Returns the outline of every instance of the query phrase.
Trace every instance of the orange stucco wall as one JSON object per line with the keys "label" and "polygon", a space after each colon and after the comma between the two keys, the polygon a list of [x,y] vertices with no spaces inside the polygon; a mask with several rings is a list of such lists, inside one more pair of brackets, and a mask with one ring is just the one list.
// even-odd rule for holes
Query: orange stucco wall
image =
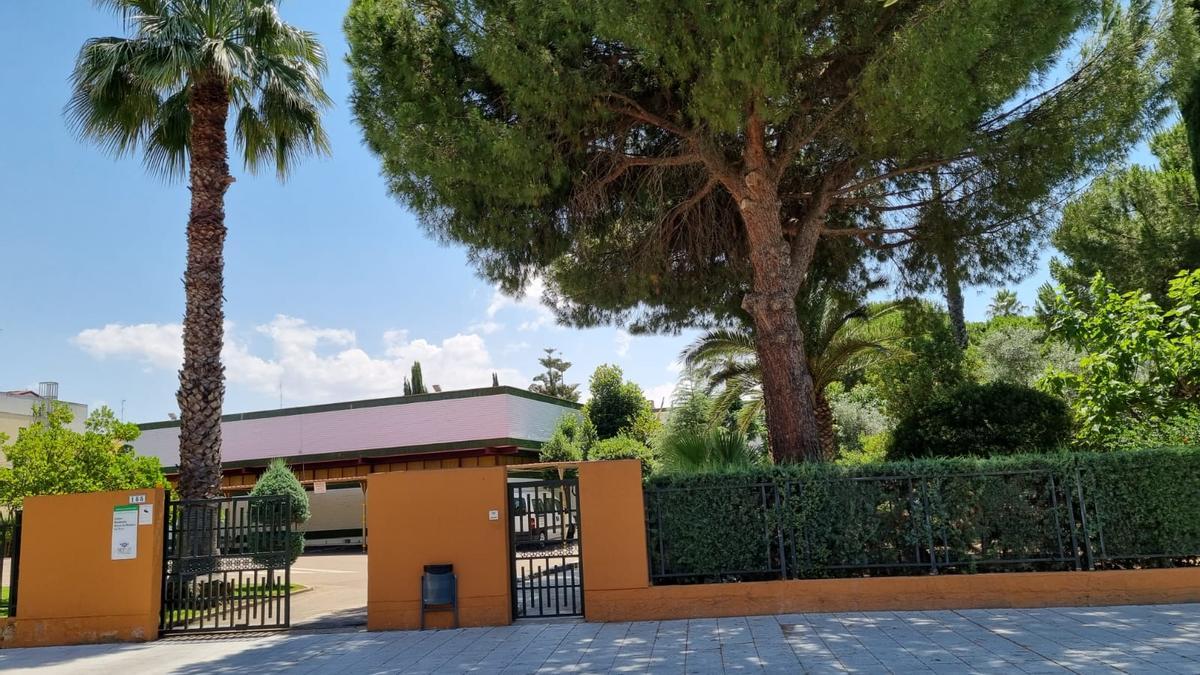
{"label": "orange stucco wall", "polygon": [[[147,640],[157,638],[162,574],[162,512],[165,501],[162,489],[138,490],[26,498],[24,503],[17,616],[7,621],[0,635],[0,646],[13,647]],[[154,523],[137,527],[137,558],[130,560],[111,560],[113,506],[129,504],[130,495],[146,495],[146,502],[154,506]]]}
{"label": "orange stucco wall", "polygon": [[580,467],[580,507],[586,618],[590,621],[632,621],[805,612],[1067,606],[1191,602],[1200,602],[1200,568],[1087,572],[1016,573],[783,581],[665,586],[649,586],[641,473],[637,461],[584,463]]}
{"label": "orange stucco wall", "polygon": [[592,619],[591,596],[598,592],[615,590],[645,588],[649,585],[641,468],[639,460],[585,462],[579,465],[580,532],[582,541],[583,580],[585,595],[584,607],[587,618]]}
{"label": "orange stucco wall", "polygon": [[[420,577],[425,564],[453,563],[458,579],[460,626],[506,625],[511,622],[506,483],[506,468],[500,467],[374,473],[368,477],[367,522],[370,541],[368,552],[368,629],[373,630],[413,629],[419,626],[420,598]],[[449,626],[453,618],[448,611],[428,614],[427,627]],[[491,510],[499,512],[497,520],[488,520]]]}
{"label": "orange stucco wall", "polygon": [[1200,567],[1150,570],[1010,573],[847,579],[804,580],[669,586],[591,592],[585,598],[589,621],[627,621],[772,614],[798,612],[826,612],[1113,605],[1200,602]]}

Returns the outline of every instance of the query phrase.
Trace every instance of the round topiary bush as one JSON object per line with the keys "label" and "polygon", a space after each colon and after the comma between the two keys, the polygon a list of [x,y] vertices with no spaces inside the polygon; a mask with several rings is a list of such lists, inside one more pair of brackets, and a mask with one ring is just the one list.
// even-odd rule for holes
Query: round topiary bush
{"label": "round topiary bush", "polygon": [[966,384],[934,396],[897,425],[888,452],[888,459],[960,456],[987,456],[1057,450],[1070,436],[1070,418],[1067,406],[1062,400],[1023,385],[1000,382],[985,384]]}
{"label": "round topiary bush", "polygon": [[[304,533],[297,530],[297,526],[303,525],[311,516],[309,498],[304,488],[293,472],[282,460],[276,459],[271,462],[268,468],[257,481],[250,494],[252,496],[285,496],[290,505],[290,518],[292,525],[292,530],[286,542],[269,540],[271,535],[265,534],[253,544],[258,551],[285,551],[288,565],[292,564],[303,553],[305,542]],[[251,506],[251,521],[257,524],[277,526],[273,521],[277,516],[275,512],[260,505],[256,504]],[[269,555],[258,555],[260,564],[273,566],[279,561],[271,561]],[[267,528],[267,532],[272,532],[273,528]]]}

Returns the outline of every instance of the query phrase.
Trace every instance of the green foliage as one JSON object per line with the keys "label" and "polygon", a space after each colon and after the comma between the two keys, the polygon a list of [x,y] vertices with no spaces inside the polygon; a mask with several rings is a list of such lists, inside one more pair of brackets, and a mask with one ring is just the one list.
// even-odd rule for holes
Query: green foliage
{"label": "green foliage", "polygon": [[[308,521],[311,516],[309,497],[303,486],[292,471],[282,459],[276,459],[271,461],[267,469],[259,478],[250,492],[251,496],[279,495],[286,496],[289,504],[292,525],[301,525]],[[304,532],[293,530],[287,543],[288,564],[293,563],[303,552],[305,544]],[[252,520],[256,518],[264,522],[265,514],[251,513]],[[278,546],[269,546],[269,550],[276,550]]]}
{"label": "green foliage", "polygon": [[978,365],[980,379],[984,382],[998,381],[1029,386],[1033,386],[1048,367],[1070,369],[1078,362],[1078,357],[1069,346],[1058,340],[1049,339],[1046,330],[1032,317],[1011,317],[1020,321],[998,319],[989,322],[979,336],[972,343],[970,356]]}
{"label": "green foliage", "polygon": [[856,448],[846,449],[841,450],[836,461],[840,465],[853,466],[883,462],[887,459],[888,450],[892,443],[892,437],[890,432],[886,431],[874,434],[859,436]]}
{"label": "green foliage", "polygon": [[272,165],[281,179],[302,155],[329,153],[329,143],[320,121],[320,110],[332,103],[320,83],[326,67],[325,53],[313,34],[282,22],[274,0],[208,0],[203,3],[146,2],[141,0],[107,0],[101,3],[116,11],[134,36],[90,38],[79,51],[72,75],[73,94],[65,113],[78,133],[120,156],[141,151],[146,165],[153,172],[169,176],[183,176],[187,169],[191,125],[190,95],[196,82],[216,80],[227,84],[233,116],[233,138],[249,171]]}
{"label": "green foliage", "polygon": [[1075,439],[1085,447],[1102,448],[1131,424],[1155,424],[1195,409],[1200,394],[1200,271],[1180,272],[1170,283],[1166,296],[1173,306],[1165,311],[1145,293],[1120,293],[1097,274],[1086,293],[1062,290],[1047,309],[1052,319],[1051,332],[1083,353],[1077,373],[1061,370],[1048,372],[1042,386],[1070,401],[1075,420]]}
{"label": "green foliage", "polygon": [[[906,219],[927,196],[922,167],[942,161],[948,174],[965,178],[963,191],[1002,192],[1006,201],[1034,202],[1117,157],[1138,135],[1141,121],[1158,115],[1163,65],[1186,51],[1189,32],[1170,33],[1160,52],[1151,51],[1157,27],[1178,22],[1152,22],[1148,3],[1100,3],[1089,0],[1018,0],[974,3],[786,0],[778,3],[666,3],[354,0],[346,20],[354,109],[368,145],[380,158],[390,190],[412,208],[437,237],[462,243],[481,272],[512,290],[543,271],[565,317],[579,324],[630,320],[636,329],[663,329],[730,318],[750,277],[735,178],[721,180],[713,164],[743,177],[747,131],[761,122],[784,210],[781,220],[797,224],[789,245],[820,230],[828,219],[805,222],[814,189],[889,211],[887,226]],[[1078,33],[1095,28],[1077,64],[1066,64]],[[874,218],[847,219],[851,226],[879,226]]]}
{"label": "green foliage", "polygon": [[1166,301],[1169,283],[1179,270],[1200,268],[1200,209],[1185,130],[1181,123],[1153,136],[1150,146],[1158,161],[1158,167],[1124,166],[1111,169],[1091,183],[1089,188],[1064,207],[1061,221],[1052,235],[1052,243],[1067,259],[1052,261],[1051,270],[1058,283],[1077,293],[1085,292],[1094,276],[1100,272],[1120,292],[1148,292],[1160,305]]}
{"label": "green foliage", "polygon": [[860,384],[848,390],[844,390],[838,382],[831,388],[828,396],[837,436],[837,445],[842,456],[849,452],[863,451],[863,439],[877,436],[890,431],[896,422],[884,412],[884,401],[879,397],[874,387],[869,384]]}
{"label": "green foliage", "polygon": [[[909,326],[901,320],[902,303],[863,304],[856,298],[826,284],[818,283],[807,286],[797,301],[797,312],[803,319],[807,363],[816,392],[823,394],[830,385],[855,376],[865,370],[881,366],[904,354],[902,346]],[[737,428],[746,434],[762,412],[762,373],[759,367],[752,329],[747,327],[717,329],[706,332],[683,352],[682,357],[695,376],[706,383],[707,391],[715,393],[712,412],[713,421],[718,421],[730,416],[732,408],[737,407]]]}
{"label": "green foliage", "polygon": [[745,436],[739,432],[721,428],[702,431],[681,430],[668,432],[659,446],[658,454],[664,471],[679,473],[711,472],[766,464],[770,462],[764,454],[751,448]]}
{"label": "green foliage", "polygon": [[900,419],[908,416],[936,393],[969,382],[969,371],[963,352],[956,342],[947,315],[924,303],[911,303],[906,305],[902,316],[896,318],[903,323],[902,334],[906,336],[899,344],[901,356],[865,369],[865,379],[884,402],[884,409],[889,418]]}
{"label": "green foliage", "polygon": [[85,422],[85,433],[79,433],[68,428],[74,415],[64,403],[56,402],[35,412],[39,420],[21,431],[11,444],[0,434],[0,452],[12,466],[0,468],[0,506],[19,507],[26,496],[121,490],[167,486],[157,457],[137,456],[129,445],[140,433],[136,425],[119,421],[106,405],[93,411]]}
{"label": "green foliage", "polygon": [[424,383],[420,362],[415,360],[411,367],[411,378],[409,381],[409,388],[412,390],[405,393],[416,395],[425,394],[429,392]]}
{"label": "green foliage", "polygon": [[647,476],[657,469],[659,463],[655,454],[649,446],[637,439],[622,435],[600,440],[593,445],[587,456],[588,461],[598,461],[632,459],[641,461],[643,477]]}
{"label": "green foliage", "polygon": [[988,315],[990,318],[1005,317],[1016,317],[1021,315],[1026,309],[1024,305],[1020,302],[1015,292],[1005,289],[997,290],[988,308]]}
{"label": "green foliage", "polygon": [[658,423],[649,401],[636,383],[624,380],[621,368],[615,365],[601,365],[594,372],[589,383],[591,397],[583,409],[584,414],[594,426],[597,438],[603,440],[626,434],[633,434],[639,442],[648,443],[657,429]]}
{"label": "green foliage", "polygon": [[588,417],[568,412],[559,419],[551,436],[540,448],[540,459],[545,462],[568,461],[580,461],[587,458],[592,447],[596,441],[596,431]]}
{"label": "green foliage", "polygon": [[533,378],[534,382],[529,387],[529,391],[574,402],[579,400],[578,384],[566,384],[565,379],[565,372],[570,368],[572,364],[557,356],[554,348],[544,348],[545,356],[539,359],[539,363],[546,371]]}
{"label": "green foliage", "polygon": [[897,423],[888,453],[889,458],[944,457],[969,455],[985,457],[996,455],[1026,453],[1058,448],[1070,437],[1071,421],[1067,406],[1062,400],[1026,386],[1000,382],[984,384],[967,384],[939,393]]}
{"label": "green foliage", "polygon": [[[652,573],[677,574],[680,583],[778,578],[777,540],[797,541],[787,576],[794,578],[928,574],[928,542],[937,542],[943,573],[1071,569],[1072,563],[1026,563],[1017,559],[1058,556],[1060,541],[1071,558],[1070,541],[1086,542],[1098,553],[1101,539],[1112,560],[1099,565],[1117,567],[1193,564],[1200,551],[1200,502],[1192,498],[1200,488],[1200,447],[1097,453],[1058,453],[978,459],[957,458],[841,465],[831,464],[778,465],[716,474],[656,474],[647,481],[647,503]],[[1065,511],[1081,491],[1088,508],[1087,530]],[[869,570],[835,569],[835,565],[874,565]],[[922,551],[923,566],[903,567],[915,560],[914,549]],[[986,559],[1010,561],[1002,564],[979,564]]]}
{"label": "green foliage", "polygon": [[668,417],[666,433],[673,435],[689,433],[696,434],[713,427],[713,398],[686,376],[680,382],[676,389],[673,403]]}

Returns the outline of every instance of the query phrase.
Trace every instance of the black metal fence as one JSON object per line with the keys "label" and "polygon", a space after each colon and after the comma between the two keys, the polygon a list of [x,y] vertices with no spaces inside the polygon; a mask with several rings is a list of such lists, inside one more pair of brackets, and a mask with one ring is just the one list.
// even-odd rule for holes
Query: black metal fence
{"label": "black metal fence", "polygon": [[0,616],[16,617],[19,581],[20,546],[22,522],[22,511],[18,509],[0,517],[0,589],[4,597],[0,599]]}
{"label": "black metal fence", "polygon": [[271,495],[231,497],[207,500],[172,501],[168,504],[165,521],[163,586],[160,633],[198,633],[285,628],[290,622],[291,503],[287,497]]}
{"label": "black metal fence", "polygon": [[995,571],[1076,570],[1127,564],[1132,560],[1167,559],[1180,563],[1180,551],[1137,552],[1113,551],[1105,542],[1103,505],[1088,488],[1087,474],[1033,469],[941,475],[752,480],[732,476],[684,486],[647,488],[645,493],[650,572],[653,583],[686,583],[863,576],[909,575]]}

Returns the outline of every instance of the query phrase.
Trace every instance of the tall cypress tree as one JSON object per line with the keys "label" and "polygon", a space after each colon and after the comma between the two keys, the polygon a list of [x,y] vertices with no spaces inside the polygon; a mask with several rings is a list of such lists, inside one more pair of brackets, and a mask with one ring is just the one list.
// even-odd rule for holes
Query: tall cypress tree
{"label": "tall cypress tree", "polygon": [[411,370],[411,377],[409,381],[409,386],[411,390],[406,393],[416,395],[428,393],[423,381],[421,366],[419,361],[414,361]]}

